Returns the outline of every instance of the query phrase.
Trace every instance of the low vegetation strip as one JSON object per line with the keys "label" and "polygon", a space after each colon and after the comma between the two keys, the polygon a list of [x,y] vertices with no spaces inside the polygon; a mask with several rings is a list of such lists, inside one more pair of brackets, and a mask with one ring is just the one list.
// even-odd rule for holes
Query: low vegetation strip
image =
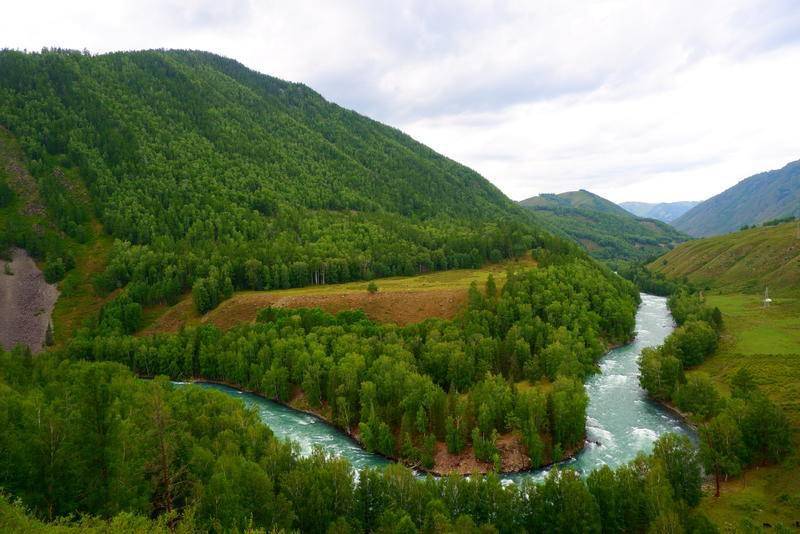
{"label": "low vegetation strip", "polygon": [[483,287],[489,275],[493,276],[498,287],[502,288],[509,270],[534,267],[537,262],[527,256],[519,260],[512,260],[488,265],[481,269],[460,269],[407,277],[395,277],[374,280],[377,291],[371,293],[367,282],[322,285],[275,291],[246,291],[236,293],[216,309],[202,315],[198,313],[191,298],[186,298],[170,308],[156,307],[144,311],[146,324],[140,335],[177,331],[187,325],[212,324],[224,330],[241,323],[254,322],[258,311],[266,307],[311,308],[317,307],[334,314],[344,310],[362,309],[370,319],[379,323],[393,323],[403,326],[431,318],[452,319],[467,303],[469,286],[474,282]]}

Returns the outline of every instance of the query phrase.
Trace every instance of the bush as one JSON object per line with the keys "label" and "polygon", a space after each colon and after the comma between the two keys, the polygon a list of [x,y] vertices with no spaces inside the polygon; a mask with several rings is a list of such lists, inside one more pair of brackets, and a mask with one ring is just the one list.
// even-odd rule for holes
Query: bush
{"label": "bush", "polygon": [[66,273],[66,269],[63,260],[59,258],[54,259],[56,260],[48,261],[46,265],[43,273],[46,281],[51,284],[62,280]]}
{"label": "bush", "polygon": [[14,193],[12,189],[4,182],[0,181],[0,208],[4,207],[8,205],[13,201],[14,197]]}
{"label": "bush", "polygon": [[689,377],[686,384],[679,386],[675,394],[675,402],[680,409],[694,414],[706,419],[714,416],[719,412],[721,400],[718,392],[710,377],[704,373],[698,373]]}
{"label": "bush", "polygon": [[666,345],[670,351],[680,358],[685,367],[697,365],[701,363],[716,350],[718,334],[708,322],[700,320],[689,320],[672,334]]}
{"label": "bush", "polygon": [[373,281],[370,281],[367,287],[367,291],[371,294],[378,292],[378,288],[377,284]]}

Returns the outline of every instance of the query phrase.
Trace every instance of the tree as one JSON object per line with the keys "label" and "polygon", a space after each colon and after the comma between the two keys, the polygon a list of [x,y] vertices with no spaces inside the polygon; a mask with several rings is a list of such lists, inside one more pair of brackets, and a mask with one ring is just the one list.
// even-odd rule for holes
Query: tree
{"label": "tree", "polygon": [[[574,379],[559,377],[553,385],[553,389],[549,398],[550,426],[553,438],[553,443],[561,446],[562,450],[570,448],[583,441],[585,433],[585,425],[586,409],[588,405],[588,397],[582,384]],[[560,460],[554,456],[554,460]]]}
{"label": "tree", "polygon": [[673,498],[683,501],[692,508],[700,502],[702,477],[701,468],[696,449],[688,437],[669,433],[659,438],[654,447],[652,456],[654,462],[659,462],[663,467],[672,489]]}
{"label": "tree", "polygon": [[772,463],[780,461],[792,448],[791,432],[787,417],[782,410],[763,394],[756,393],[751,395],[746,404],[744,417],[741,423],[742,436],[745,444],[754,461],[765,463]]}
{"label": "tree", "polygon": [[377,285],[374,281],[370,281],[367,287],[367,291],[371,294],[373,294],[377,293],[379,289]]}
{"label": "tree", "polygon": [[743,448],[742,435],[735,421],[728,414],[724,413],[715,417],[700,428],[700,457],[706,470],[714,474],[715,482],[715,496],[720,497],[720,480],[722,475],[738,475],[742,468],[740,457]]}
{"label": "tree", "polygon": [[693,413],[705,419],[712,417],[719,412],[721,405],[721,399],[716,387],[708,375],[704,373],[696,373],[689,377],[686,383],[679,387],[675,394],[675,400],[678,407],[685,411]]}

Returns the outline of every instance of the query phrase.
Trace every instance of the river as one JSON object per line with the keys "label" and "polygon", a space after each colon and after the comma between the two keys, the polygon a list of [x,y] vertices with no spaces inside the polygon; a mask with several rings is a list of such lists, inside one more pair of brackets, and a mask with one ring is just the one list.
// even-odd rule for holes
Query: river
{"label": "river", "polygon": [[[601,372],[589,378],[585,384],[590,401],[587,411],[587,445],[575,458],[561,463],[584,473],[603,465],[616,466],[632,460],[640,451],[649,452],[659,436],[669,432],[682,433],[694,438],[693,432],[674,414],[648,399],[639,385],[637,360],[643,348],[660,345],[675,327],[664,298],[642,294],[642,303],[636,314],[636,338],[632,343],[610,351],[599,363]],[[317,418],[265,399],[224,386],[212,384],[198,384],[203,387],[216,389],[241,399],[246,405],[254,407],[277,437],[298,442],[302,454],[308,454],[314,445],[320,445],[326,452],[345,457],[356,469],[385,466],[390,462],[383,457],[366,452],[342,432]],[[547,469],[503,476],[506,481],[517,481],[527,478],[542,479]]]}

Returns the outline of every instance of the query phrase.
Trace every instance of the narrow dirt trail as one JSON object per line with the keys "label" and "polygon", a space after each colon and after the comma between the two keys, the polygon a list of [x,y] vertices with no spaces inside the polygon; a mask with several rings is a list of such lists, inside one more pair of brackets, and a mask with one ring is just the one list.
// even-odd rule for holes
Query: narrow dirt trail
{"label": "narrow dirt trail", "polygon": [[45,343],[46,332],[59,292],[55,285],[48,284],[33,260],[24,250],[14,248],[11,263],[0,259],[0,344],[6,351],[18,344],[26,345],[35,353],[41,351]]}

